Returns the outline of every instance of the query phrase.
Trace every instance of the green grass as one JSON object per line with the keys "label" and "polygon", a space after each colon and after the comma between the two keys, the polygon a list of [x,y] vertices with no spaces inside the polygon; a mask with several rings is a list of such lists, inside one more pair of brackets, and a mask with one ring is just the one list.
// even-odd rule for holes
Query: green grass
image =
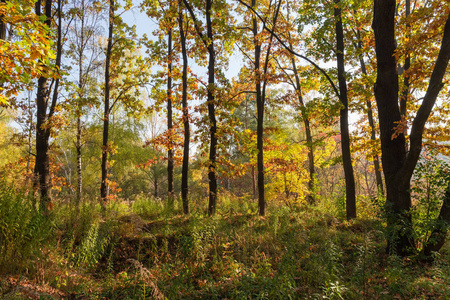
{"label": "green grass", "polygon": [[[32,225],[38,214],[29,205],[30,199],[11,190],[6,196],[0,197],[2,208],[10,205],[15,213],[3,214],[1,224],[2,234],[8,233],[8,240],[0,244],[2,253],[11,253],[11,247],[15,247],[14,255],[9,254],[9,261],[1,260],[0,298],[21,299],[36,298],[49,299],[69,297],[93,299],[443,299],[450,298],[450,250],[447,244],[432,264],[424,264],[414,257],[404,259],[385,255],[384,227],[382,221],[376,218],[375,208],[366,203],[367,211],[363,212],[364,218],[348,222],[329,214],[331,203],[323,202],[316,207],[302,206],[291,208],[271,203],[267,217],[256,216],[256,203],[242,204],[243,199],[237,199],[229,195],[221,204],[215,217],[208,217],[201,212],[195,211],[189,216],[182,215],[177,203],[173,211],[167,211],[160,200],[140,198],[135,203],[119,202],[110,205],[104,217],[98,205],[84,204],[78,209],[62,202],[55,206],[51,218],[36,229]],[[17,226],[15,231],[5,230]]]}

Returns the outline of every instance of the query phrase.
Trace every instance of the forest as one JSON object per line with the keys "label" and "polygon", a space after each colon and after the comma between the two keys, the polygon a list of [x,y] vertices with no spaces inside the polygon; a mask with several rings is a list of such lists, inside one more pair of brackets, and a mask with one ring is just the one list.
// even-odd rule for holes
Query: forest
{"label": "forest", "polygon": [[450,299],[450,244],[446,238],[450,223],[450,71],[450,0],[139,0],[0,0],[0,299]]}

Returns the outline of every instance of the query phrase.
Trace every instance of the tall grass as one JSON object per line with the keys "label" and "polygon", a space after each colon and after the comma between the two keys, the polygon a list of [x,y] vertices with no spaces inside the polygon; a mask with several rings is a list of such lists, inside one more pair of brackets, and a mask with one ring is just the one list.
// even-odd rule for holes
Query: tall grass
{"label": "tall grass", "polygon": [[33,261],[39,258],[42,254],[42,245],[51,238],[52,228],[52,221],[48,218],[43,216],[33,205],[33,199],[31,195],[26,195],[23,191],[17,190],[13,187],[3,183],[0,189],[0,273],[14,273],[21,272],[33,266]]}

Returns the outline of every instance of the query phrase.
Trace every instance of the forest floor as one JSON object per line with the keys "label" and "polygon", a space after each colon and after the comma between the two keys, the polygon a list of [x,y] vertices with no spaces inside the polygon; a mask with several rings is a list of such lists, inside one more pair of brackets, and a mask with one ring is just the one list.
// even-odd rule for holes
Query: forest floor
{"label": "forest floor", "polygon": [[216,216],[211,217],[195,212],[188,216],[181,215],[176,209],[169,213],[159,201],[142,199],[133,203],[118,202],[109,207],[106,216],[102,216],[97,205],[84,205],[78,209],[66,204],[56,205],[50,220],[45,221],[28,209],[24,201],[15,200],[10,197],[8,201],[13,204],[0,203],[0,210],[10,205],[23,210],[14,216],[2,216],[0,227],[7,242],[0,242],[0,299],[450,299],[450,247],[448,242],[431,263],[424,263],[417,257],[402,258],[386,254],[383,222],[375,215],[370,215],[348,222],[336,216],[322,205],[313,207],[302,205],[293,207],[271,205],[267,217],[257,216],[255,206],[232,200],[219,208]]}

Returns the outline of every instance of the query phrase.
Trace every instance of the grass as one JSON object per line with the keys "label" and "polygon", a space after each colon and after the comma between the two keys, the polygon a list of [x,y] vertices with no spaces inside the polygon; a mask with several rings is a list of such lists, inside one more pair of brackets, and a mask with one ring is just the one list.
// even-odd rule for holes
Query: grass
{"label": "grass", "polygon": [[292,208],[271,203],[267,217],[256,216],[256,203],[227,195],[215,217],[208,217],[196,210],[189,216],[182,215],[177,209],[168,212],[160,200],[141,198],[132,203],[118,202],[109,205],[106,216],[102,216],[99,205],[85,204],[78,209],[62,202],[56,205],[49,221],[39,223],[38,229],[33,225],[38,214],[29,207],[29,198],[11,190],[0,197],[2,209],[8,205],[10,214],[2,213],[1,226],[3,238],[8,234],[8,239],[0,244],[2,253],[10,253],[8,260],[0,260],[0,298],[13,299],[290,299],[450,299],[450,249],[447,244],[432,264],[424,264],[414,257],[404,259],[385,255],[384,226],[373,211],[377,209],[368,204],[363,219],[347,222],[329,213],[332,202],[313,207],[302,205]]}

